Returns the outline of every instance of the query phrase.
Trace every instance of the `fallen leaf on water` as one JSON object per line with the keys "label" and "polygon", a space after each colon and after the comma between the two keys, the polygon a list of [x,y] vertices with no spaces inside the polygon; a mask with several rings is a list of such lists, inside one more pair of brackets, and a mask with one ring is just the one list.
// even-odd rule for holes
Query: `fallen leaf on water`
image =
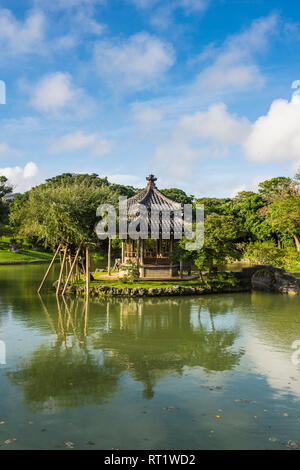
{"label": "fallen leaf on water", "polygon": [[9,439],[5,441],[5,444],[10,445],[8,444],[13,444],[16,440],[16,438],[11,438],[13,439]]}
{"label": "fallen leaf on water", "polygon": [[287,442],[287,446],[290,448],[294,449],[298,449],[300,446],[297,442],[291,440]]}
{"label": "fallen leaf on water", "polygon": [[288,413],[283,413],[283,416],[287,417],[288,415],[289,417]]}
{"label": "fallen leaf on water", "polygon": [[278,441],[276,440],[278,439],[274,437],[270,437],[269,440],[269,441],[274,442]]}
{"label": "fallen leaf on water", "polygon": [[171,406],[167,406],[163,408],[168,411],[178,411],[179,409],[180,408],[176,408]]}
{"label": "fallen leaf on water", "polygon": [[200,385],[201,387],[206,389],[210,391],[213,391],[226,392],[227,390],[219,386],[214,386]]}
{"label": "fallen leaf on water", "polygon": [[118,446],[113,448],[111,449],[113,450],[120,450],[120,447]]}
{"label": "fallen leaf on water", "polygon": [[86,444],[91,445],[95,445],[95,443],[91,441],[87,441],[89,442]]}
{"label": "fallen leaf on water", "polygon": [[64,443],[67,447],[72,448],[74,448],[74,443],[70,441],[65,441]]}
{"label": "fallen leaf on water", "polygon": [[238,402],[250,404],[257,404],[257,402],[256,401],[252,401],[247,399],[237,399],[233,401]]}
{"label": "fallen leaf on water", "polygon": [[0,425],[6,424],[5,423],[5,421],[0,421]]}
{"label": "fallen leaf on water", "polygon": [[216,415],[216,418],[220,418],[220,415]]}

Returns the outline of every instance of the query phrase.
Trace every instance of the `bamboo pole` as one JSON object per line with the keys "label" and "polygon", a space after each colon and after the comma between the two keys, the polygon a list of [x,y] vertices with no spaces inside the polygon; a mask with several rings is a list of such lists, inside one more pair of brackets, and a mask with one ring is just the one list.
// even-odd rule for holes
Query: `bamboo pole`
{"label": "bamboo pole", "polygon": [[111,240],[109,237],[108,252],[108,276],[112,275],[111,274]]}
{"label": "bamboo pole", "polygon": [[78,259],[77,258],[76,265],[76,281],[78,282],[80,278],[80,274],[79,269]]}
{"label": "bamboo pole", "polygon": [[42,288],[46,279],[47,278],[53,264],[55,260],[60,249],[61,245],[59,245],[50,263],[42,281],[38,289],[37,293],[40,293],[40,291]]}
{"label": "bamboo pole", "polygon": [[90,248],[86,247],[86,293],[87,297],[89,296],[90,278],[90,274],[89,267],[90,269],[89,262],[89,249]]}
{"label": "bamboo pole", "polygon": [[81,243],[78,249],[77,249],[75,257],[71,267],[63,290],[62,295],[64,295],[70,278],[73,271],[78,258],[78,256],[80,252],[81,248]]}
{"label": "bamboo pole", "polygon": [[56,296],[57,294],[58,296],[61,283],[63,273],[66,257],[67,252],[67,248],[64,248],[64,253],[61,267],[59,277],[56,292]]}

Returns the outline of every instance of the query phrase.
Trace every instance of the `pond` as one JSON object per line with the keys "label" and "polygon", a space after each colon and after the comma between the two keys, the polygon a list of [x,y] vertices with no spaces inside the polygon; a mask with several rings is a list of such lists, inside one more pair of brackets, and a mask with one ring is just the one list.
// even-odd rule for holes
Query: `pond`
{"label": "pond", "polygon": [[48,287],[40,298],[35,292],[46,266],[1,266],[0,271],[0,338],[2,349],[0,371],[0,450],[26,449],[287,449],[300,442],[300,355],[291,345],[300,338],[300,298],[259,292],[178,298],[146,299],[115,299],[86,302],[70,298],[58,302]]}

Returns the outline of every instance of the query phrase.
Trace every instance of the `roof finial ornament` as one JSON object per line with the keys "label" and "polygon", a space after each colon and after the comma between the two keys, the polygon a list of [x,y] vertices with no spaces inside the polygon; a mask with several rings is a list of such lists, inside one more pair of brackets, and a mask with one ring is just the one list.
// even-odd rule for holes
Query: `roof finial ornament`
{"label": "roof finial ornament", "polygon": [[155,181],[157,181],[157,178],[152,174],[150,174],[147,178],[146,176],[146,180],[147,180],[149,184],[151,184],[155,185]]}

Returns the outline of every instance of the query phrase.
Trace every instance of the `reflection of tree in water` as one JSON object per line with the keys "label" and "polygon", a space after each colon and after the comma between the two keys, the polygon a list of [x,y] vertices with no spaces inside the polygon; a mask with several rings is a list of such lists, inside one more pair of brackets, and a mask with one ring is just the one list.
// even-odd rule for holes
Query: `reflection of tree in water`
{"label": "reflection of tree in water", "polygon": [[[92,352],[87,348],[86,339],[86,333],[88,313],[88,303],[84,304],[84,309],[80,312],[78,307],[82,305],[78,301],[72,314],[66,303],[63,309],[58,302],[58,313],[55,319],[49,313],[44,305],[45,313],[53,330],[57,334],[56,344],[52,347],[41,346],[33,354],[29,361],[24,361],[18,370],[7,374],[13,384],[21,387],[24,394],[24,401],[30,405],[34,410],[50,410],[59,407],[67,408],[95,403],[100,404],[117,390],[120,367],[114,358],[102,355],[100,359],[94,356]],[[70,329],[74,335],[69,337]]]}
{"label": "reflection of tree in water", "polygon": [[[224,315],[233,310],[232,298],[215,301],[208,298],[202,300],[174,299],[111,299],[89,304],[77,299],[58,301],[55,314],[49,312],[45,304],[41,304],[46,320],[56,337],[54,346],[43,346],[37,349],[29,360],[24,362],[18,370],[8,374],[13,384],[22,387],[25,401],[33,408],[46,410],[57,407],[70,407],[102,402],[118,390],[118,377],[122,371],[128,371],[136,381],[143,383],[144,387],[143,397],[150,399],[154,396],[153,388],[160,379],[171,374],[182,374],[184,367],[202,367],[207,371],[219,371],[233,369],[239,362],[243,352],[234,350],[233,346],[238,333],[237,329],[219,325],[215,320],[216,313]],[[198,322],[196,326],[191,320],[191,308],[198,309]],[[202,313],[209,316],[210,322],[202,322]],[[88,305],[95,311],[96,315],[89,316]]]}
{"label": "reflection of tree in water", "polygon": [[[238,333],[237,328],[219,327],[214,325],[214,315],[211,311],[224,314],[232,310],[232,298],[219,302],[219,308],[214,301],[206,299],[204,304],[199,303],[199,322],[197,327],[193,326],[190,320],[190,311],[191,303],[186,300],[177,299],[156,301],[132,300],[125,300],[120,303],[108,303],[110,311],[111,329],[98,335],[94,340],[94,348],[111,348],[118,357],[120,362],[124,363],[136,379],[144,384],[144,396],[150,399],[153,395],[153,387],[160,378],[171,373],[182,374],[184,366],[194,367],[199,366],[204,368],[208,371],[220,371],[232,369],[238,364],[244,351],[234,351],[233,346]],[[210,325],[201,324],[201,309],[209,312],[210,320]]]}

